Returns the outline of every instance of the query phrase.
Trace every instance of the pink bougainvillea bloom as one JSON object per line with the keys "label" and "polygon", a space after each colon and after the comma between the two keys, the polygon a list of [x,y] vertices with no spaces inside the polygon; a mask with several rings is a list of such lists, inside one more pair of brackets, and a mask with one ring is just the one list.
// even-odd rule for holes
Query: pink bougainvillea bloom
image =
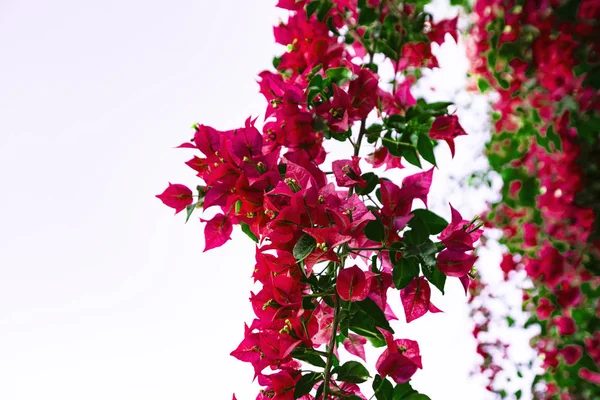
{"label": "pink bougainvillea bloom", "polygon": [[374,109],[378,102],[378,77],[369,68],[361,68],[357,73],[357,78],[351,81],[349,86],[348,93],[351,96],[353,108],[350,113],[350,118],[354,120],[358,120],[366,118],[370,112],[370,111]]}
{"label": "pink bougainvillea bloom", "polygon": [[189,205],[193,203],[193,197],[192,192],[189,188],[184,185],[180,184],[172,184],[170,182],[168,188],[161,194],[155,196],[158,198],[167,206],[175,209],[175,214],[179,213]]}
{"label": "pink bougainvillea bloom", "polygon": [[460,124],[456,115],[440,116],[435,119],[430,130],[430,137],[435,140],[444,140],[448,144],[453,158],[455,154],[455,150],[454,139],[459,136],[466,135],[466,133]]}
{"label": "pink bougainvillea bloom", "polygon": [[431,23],[431,30],[427,35],[430,40],[439,44],[444,44],[446,32],[451,35],[455,42],[458,42],[458,33],[457,26],[458,16],[454,18],[442,20],[437,23]]}
{"label": "pink bougainvillea bloom", "polygon": [[408,176],[403,179],[402,184],[401,190],[403,195],[411,199],[420,199],[427,207],[427,197],[429,193],[430,187],[432,183],[433,171],[434,168],[430,168],[432,169],[426,171]]}
{"label": "pink bougainvillea bloom", "polygon": [[401,300],[404,308],[407,323],[408,323],[424,315],[429,311],[433,313],[442,312],[438,308],[433,305],[430,300],[431,294],[431,289],[429,283],[425,277],[417,277],[405,288],[400,291]]}
{"label": "pink bougainvillea bloom", "polygon": [[457,230],[452,232],[449,236],[442,240],[442,242],[446,247],[448,249],[453,251],[464,252],[469,251],[474,249],[473,244],[473,239],[470,234],[463,230]]}
{"label": "pink bougainvillea bloom", "polygon": [[[451,210],[451,214],[452,218],[450,224],[442,231],[438,237],[442,241],[449,237],[452,233],[458,230],[464,230],[468,228],[471,221],[464,220],[460,213],[449,204]],[[479,228],[470,233],[473,239],[473,242],[475,242],[479,239],[483,232],[482,228]]]}
{"label": "pink bougainvillea bloom", "polygon": [[578,373],[579,377],[597,385],[600,385],[600,373],[590,371],[589,369],[585,368],[581,368]]}
{"label": "pink bougainvillea bloom", "polygon": [[573,335],[576,331],[576,327],[575,322],[572,317],[564,316],[554,318],[553,322],[557,327],[559,335]]}
{"label": "pink bougainvillea bloom", "polygon": [[513,259],[513,255],[508,253],[503,255],[502,262],[501,260],[500,266],[505,275],[505,277],[507,277],[509,272],[515,270],[516,266],[516,264]]}
{"label": "pink bougainvillea bloom", "polygon": [[386,330],[378,328],[384,336],[387,346],[386,350],[381,354],[376,363],[376,369],[382,377],[390,376],[395,383],[403,383],[408,382],[417,370],[422,367],[420,352],[419,347],[417,342],[409,339],[400,339],[394,340],[392,334]]}
{"label": "pink bougainvillea bloom", "polygon": [[554,305],[546,298],[542,298],[539,303],[536,309],[536,314],[538,319],[540,320],[544,320],[549,318],[551,314],[554,309]]}
{"label": "pink bougainvillea bloom", "polygon": [[437,263],[438,269],[446,275],[452,277],[461,277],[470,272],[474,264],[478,257],[474,255],[459,251],[456,251],[445,249],[438,254],[437,259]]}
{"label": "pink bougainvillea bloom", "polygon": [[219,213],[210,220],[200,220],[203,222],[207,222],[204,232],[205,240],[205,247],[204,252],[213,248],[219,247],[229,240],[232,232],[232,221],[225,215]]}
{"label": "pink bougainvillea bloom", "polygon": [[465,295],[467,295],[469,290],[469,287],[471,283],[471,279],[467,274],[460,277],[459,278],[459,279],[465,291]]}
{"label": "pink bougainvillea bloom", "polygon": [[343,300],[350,301],[363,301],[367,296],[370,289],[370,280],[368,282],[363,271],[357,266],[353,266],[351,267],[342,269],[338,275],[336,283],[336,289],[338,294]]}
{"label": "pink bougainvillea bloom", "polygon": [[557,291],[557,300],[560,305],[564,308],[573,307],[577,306],[582,299],[581,290],[579,286],[571,286],[567,283],[563,283],[563,288]]}
{"label": "pink bougainvillea bloom", "polygon": [[305,228],[303,231],[316,239],[317,245],[313,251],[304,261],[306,273],[309,277],[312,272],[312,268],[319,262],[327,260],[337,262],[338,258],[334,250],[334,248],[351,240],[352,236],[343,235],[339,233],[337,229],[330,227],[326,227],[324,228]]}
{"label": "pink bougainvillea bloom", "polygon": [[375,168],[377,168],[385,164],[386,168],[385,169],[386,171],[390,169],[395,168],[401,169],[405,167],[401,163],[401,157],[396,157],[390,154],[386,147],[382,147],[375,149],[375,151],[367,156],[365,160]]}
{"label": "pink bougainvillea bloom", "polygon": [[352,160],[337,160],[332,162],[332,169],[338,186],[343,187],[354,187],[356,184],[360,187],[364,187],[368,184],[361,176],[361,170],[359,165],[360,157],[352,157]]}
{"label": "pink bougainvillea bloom", "polygon": [[351,354],[357,356],[362,359],[366,362],[365,352],[364,347],[367,341],[367,339],[359,335],[353,333],[349,333],[349,336],[344,340],[343,344],[346,350]]}
{"label": "pink bougainvillea bloom", "polygon": [[401,107],[405,109],[417,104],[417,103],[410,90],[412,83],[411,81],[407,79],[398,86],[394,95],[394,100],[396,105]]}
{"label": "pink bougainvillea bloom", "polygon": [[581,357],[583,352],[582,347],[577,345],[567,345],[559,352],[563,357],[565,361],[568,365],[573,365],[577,363]]}

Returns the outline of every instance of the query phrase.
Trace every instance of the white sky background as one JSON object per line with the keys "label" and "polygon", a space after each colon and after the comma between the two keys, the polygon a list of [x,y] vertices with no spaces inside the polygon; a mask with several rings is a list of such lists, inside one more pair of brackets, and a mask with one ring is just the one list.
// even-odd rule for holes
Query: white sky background
{"label": "white sky background", "polygon": [[[282,13],[274,8],[275,1],[145,1],[5,0],[0,3],[0,177],[3,193],[0,200],[0,399],[87,399],[203,399],[230,400],[234,391],[240,400],[253,399],[256,395],[251,366],[228,356],[243,337],[243,323],[251,321],[252,313],[248,300],[254,259],[253,245],[236,227],[232,242],[203,255],[202,227],[195,217],[185,226],[183,213],[176,217],[153,196],[163,190],[169,182],[196,185],[193,171],[183,164],[193,153],[172,148],[192,137],[191,125],[197,121],[223,130],[242,125],[247,116],[263,114],[265,104],[258,92],[257,73],[270,67],[272,57],[283,50],[272,39],[272,27]],[[397,292],[390,292],[393,308],[401,321],[393,325],[398,336],[419,340],[425,368],[414,376],[414,386],[434,400],[483,400],[488,398],[481,385],[467,376],[476,359],[462,286],[451,278],[444,298],[433,288],[435,304],[446,313],[425,316],[407,326]],[[483,208],[483,198],[462,190],[448,197],[447,173],[472,168],[468,148],[480,145],[482,138],[458,138],[456,158],[452,161],[444,143],[438,152],[440,170],[435,170],[431,200],[446,218],[448,199],[468,217]],[[460,87],[466,65],[449,46],[444,65],[450,67],[434,76],[442,85],[440,99],[450,99]],[[380,351],[369,353],[372,366]]]}

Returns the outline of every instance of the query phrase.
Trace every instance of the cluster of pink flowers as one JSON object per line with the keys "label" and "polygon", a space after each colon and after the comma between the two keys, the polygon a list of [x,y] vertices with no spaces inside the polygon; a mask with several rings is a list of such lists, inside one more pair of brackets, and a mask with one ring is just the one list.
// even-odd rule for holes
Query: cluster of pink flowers
{"label": "cluster of pink flowers", "polygon": [[[582,0],[572,12],[562,6],[561,1],[488,1],[478,0],[474,8],[477,20],[471,32],[473,70],[499,94],[499,101],[492,106],[498,113],[495,124],[496,133],[489,147],[490,157],[498,157],[496,169],[503,174],[506,189],[501,203],[495,205],[491,224],[502,228],[508,249],[500,266],[507,277],[512,270],[524,269],[535,285],[534,289],[524,291],[524,308],[534,313],[543,328],[534,345],[542,357],[547,387],[541,398],[558,396],[562,399],[588,398],[589,393],[572,379],[579,378],[593,386],[600,384],[600,360],[594,347],[597,343],[600,306],[596,289],[600,284],[600,278],[585,268],[584,264],[600,259],[600,245],[591,238],[596,216],[592,210],[577,203],[577,195],[587,189],[581,169],[581,146],[598,143],[597,125],[588,139],[586,122],[600,111],[598,91],[588,80],[594,72],[586,70],[586,66],[596,64],[600,43],[597,39],[600,0]],[[499,369],[488,348],[507,348],[501,341],[496,347],[483,342],[485,366],[490,372],[490,389]],[[487,317],[475,328],[474,336],[487,329],[492,316],[484,306],[479,312]],[[584,325],[578,330],[576,315]],[[529,202],[527,191],[534,192]]]}
{"label": "cluster of pink flowers", "polygon": [[[158,198],[178,212],[187,209],[188,217],[195,208],[215,208],[220,211],[205,223],[205,251],[227,243],[235,224],[257,242],[253,278],[263,286],[249,297],[256,317],[245,329],[243,339],[231,355],[251,365],[262,389],[257,399],[291,400],[296,399],[365,398],[356,384],[370,377],[363,365],[352,361],[339,366],[338,342],[350,353],[365,360],[364,346],[368,339],[384,348],[375,365],[381,379],[388,377],[395,383],[406,383],[422,365],[418,342],[408,339],[394,339],[389,320],[397,319],[387,302],[387,291],[393,286],[400,290],[407,323],[437,309],[431,302],[430,280],[442,290],[446,277],[458,277],[467,289],[475,260],[474,245],[483,232],[475,220],[467,221],[453,207],[450,225],[426,209],[412,210],[416,199],[426,204],[434,168],[404,178],[401,185],[360,170],[363,159],[375,167],[402,168],[402,157],[389,143],[397,144],[391,128],[366,126],[366,117],[375,112],[379,117],[409,120],[407,110],[419,107],[410,92],[410,78],[393,85],[392,93],[381,87],[371,59],[383,44],[376,44],[372,27],[390,22],[389,30],[401,36],[408,27],[421,22],[422,41],[399,41],[400,49],[384,50],[398,72],[437,65],[429,44],[442,41],[445,33],[456,35],[456,20],[425,24],[425,15],[414,6],[394,2],[338,0],[331,1],[280,0],[278,6],[290,11],[287,22],[274,27],[275,40],[289,50],[274,62],[278,71],[259,73],[260,92],[268,102],[262,133],[251,118],[239,129],[223,131],[197,124],[193,140],[180,146],[201,152],[186,163],[205,184],[198,186],[197,195],[182,184],[171,185]],[[432,147],[431,140],[445,140],[454,154],[454,138],[465,134],[457,119],[443,107],[418,116],[425,136],[418,142]],[[322,142],[329,137],[353,143],[347,158],[333,161],[328,174],[322,168],[326,155]],[[374,149],[367,157],[360,155],[361,143],[366,136]],[[301,374],[301,360],[325,371]],[[369,195],[376,187],[379,204]],[[438,234],[439,243],[433,243],[428,237]],[[387,130],[387,146],[380,135]],[[360,129],[354,133],[351,126],[360,123]],[[415,144],[403,144],[415,150]]]}

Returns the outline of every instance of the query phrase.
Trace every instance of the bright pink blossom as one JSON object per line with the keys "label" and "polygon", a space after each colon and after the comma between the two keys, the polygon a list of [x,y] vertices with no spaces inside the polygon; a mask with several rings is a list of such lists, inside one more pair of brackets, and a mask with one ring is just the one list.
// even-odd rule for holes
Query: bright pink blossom
{"label": "bright pink blossom", "polygon": [[400,291],[401,300],[404,308],[407,323],[408,323],[424,315],[429,311],[433,313],[442,312],[430,302],[431,289],[428,281],[423,277],[417,277],[408,286]]}
{"label": "bright pink blossom", "polygon": [[342,269],[339,273],[336,282],[336,289],[338,294],[343,300],[350,301],[361,301],[365,299],[369,293],[370,281],[366,279],[365,274],[358,266],[353,266],[351,267]]}
{"label": "bright pink blossom", "polygon": [[416,371],[422,367],[419,347],[417,342],[409,339],[398,339],[394,340],[390,332],[382,329],[379,329],[384,336],[386,340],[387,347],[377,360],[376,365],[376,369],[381,376],[385,377],[389,376],[395,383],[403,383],[409,381]]}
{"label": "bright pink blossom", "polygon": [[180,184],[172,184],[170,182],[168,188],[161,194],[155,196],[158,198],[167,206],[175,209],[175,214],[179,213],[189,205],[193,203],[193,197],[192,192],[189,188],[184,185]]}

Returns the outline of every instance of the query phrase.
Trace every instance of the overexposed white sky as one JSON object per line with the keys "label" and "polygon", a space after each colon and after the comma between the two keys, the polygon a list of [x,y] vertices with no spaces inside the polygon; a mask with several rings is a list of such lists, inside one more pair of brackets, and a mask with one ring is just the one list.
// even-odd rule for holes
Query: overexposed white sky
{"label": "overexposed white sky", "polygon": [[[203,254],[202,227],[194,217],[185,226],[183,213],[176,217],[154,197],[170,182],[196,185],[193,171],[182,163],[192,157],[189,151],[172,148],[192,137],[191,125],[197,121],[223,130],[242,125],[248,115],[260,115],[265,107],[256,83],[257,72],[270,67],[272,56],[282,51],[272,40],[272,27],[282,13],[274,8],[275,1],[145,1],[5,0],[0,3],[0,177],[3,194],[0,198],[0,400],[193,399],[230,400],[234,391],[240,400],[255,399],[257,387],[252,385],[252,368],[228,355],[242,339],[244,322],[251,322],[252,312],[248,301],[254,258],[253,244],[236,229],[231,243]],[[419,340],[425,368],[414,376],[414,386],[434,400],[489,398],[479,383],[467,376],[476,358],[462,287],[457,280],[449,280],[445,298],[434,289],[434,302],[445,313],[425,316],[407,326],[397,292],[390,293],[393,309],[401,320],[393,325],[399,336]],[[434,173],[432,196],[447,196],[436,203],[465,205],[473,193],[452,191],[444,176],[467,165],[465,143],[480,143],[482,139],[457,140],[457,157],[452,161],[443,143],[438,153],[441,170]],[[453,96],[466,65],[456,57],[456,48],[448,47],[444,70],[432,78],[447,85],[438,96]],[[371,366],[380,350],[368,354]],[[481,200],[472,212],[481,211]]]}

